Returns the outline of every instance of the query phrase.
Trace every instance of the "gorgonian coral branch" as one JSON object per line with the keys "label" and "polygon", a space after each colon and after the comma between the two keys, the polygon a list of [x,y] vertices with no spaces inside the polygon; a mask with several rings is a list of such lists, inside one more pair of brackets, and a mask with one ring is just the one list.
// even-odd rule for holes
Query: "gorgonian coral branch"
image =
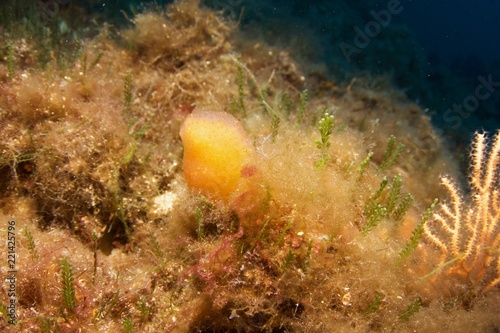
{"label": "gorgonian coral branch", "polygon": [[432,220],[424,226],[424,236],[441,251],[440,266],[456,258],[453,265],[447,265],[445,272],[449,274],[453,272],[464,276],[471,281],[480,285],[486,291],[500,284],[500,261],[499,257],[500,235],[500,196],[499,192],[500,180],[500,131],[498,131],[489,145],[487,136],[483,133],[476,133],[471,153],[471,169],[469,177],[469,182],[471,187],[470,200],[466,200],[461,196],[455,183],[447,177],[442,177],[441,182],[448,192],[450,199],[448,203],[441,204],[440,208],[433,216]]}

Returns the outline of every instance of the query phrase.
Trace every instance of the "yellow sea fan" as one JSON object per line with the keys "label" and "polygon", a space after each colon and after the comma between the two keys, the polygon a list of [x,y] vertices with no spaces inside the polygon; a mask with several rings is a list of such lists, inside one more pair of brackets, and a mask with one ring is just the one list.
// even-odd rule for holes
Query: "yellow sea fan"
{"label": "yellow sea fan", "polygon": [[476,133],[471,153],[472,163],[469,177],[470,189],[470,199],[466,200],[461,196],[455,183],[447,177],[442,177],[441,182],[448,191],[450,196],[450,202],[442,204],[431,220],[424,227],[424,233],[427,239],[437,246],[441,253],[440,266],[445,274],[458,274],[464,276],[472,283],[480,286],[485,292],[500,284],[500,141],[500,131],[498,131],[490,145],[485,133]]}

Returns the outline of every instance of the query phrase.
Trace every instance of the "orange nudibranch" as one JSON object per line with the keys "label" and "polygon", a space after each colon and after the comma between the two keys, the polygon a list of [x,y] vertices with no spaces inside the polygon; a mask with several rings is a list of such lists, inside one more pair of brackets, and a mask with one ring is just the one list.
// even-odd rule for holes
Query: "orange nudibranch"
{"label": "orange nudibranch", "polygon": [[181,127],[180,134],[184,146],[183,167],[183,173],[189,187],[213,199],[220,199],[227,203],[245,190],[247,180],[249,172],[248,165],[251,161],[254,149],[241,123],[233,116],[224,112],[196,111],[186,117]]}

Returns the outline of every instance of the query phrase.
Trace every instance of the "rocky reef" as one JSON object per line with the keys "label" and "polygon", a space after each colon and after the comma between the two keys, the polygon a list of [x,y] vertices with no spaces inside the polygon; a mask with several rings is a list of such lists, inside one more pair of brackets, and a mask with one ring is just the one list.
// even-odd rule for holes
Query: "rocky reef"
{"label": "rocky reef", "polygon": [[45,25],[21,18],[11,20],[1,28],[0,95],[0,233],[7,241],[2,244],[3,261],[0,271],[4,280],[0,297],[0,330],[7,332],[405,332],[495,332],[500,329],[499,254],[499,135],[489,144],[486,135],[477,135],[472,151],[473,171],[470,192],[458,170],[458,164],[422,109],[391,85],[387,77],[366,74],[338,82],[325,73],[323,65],[300,55],[301,42],[288,47],[267,44],[261,37],[267,30],[242,31],[234,18],[192,0],[175,2],[165,7],[146,6],[130,17],[128,27],[91,23],[77,14],[79,9],[58,1],[58,16]]}

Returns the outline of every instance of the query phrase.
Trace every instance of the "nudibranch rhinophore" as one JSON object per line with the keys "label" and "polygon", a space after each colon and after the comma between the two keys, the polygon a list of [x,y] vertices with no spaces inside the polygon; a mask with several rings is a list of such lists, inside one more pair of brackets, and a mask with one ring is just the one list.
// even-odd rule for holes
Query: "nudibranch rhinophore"
{"label": "nudibranch rhinophore", "polygon": [[225,112],[195,111],[186,118],[181,126],[180,133],[184,148],[183,165],[183,173],[189,187],[213,199],[221,199],[228,204],[245,186],[245,172],[252,157],[254,149],[241,123],[233,116]]}

